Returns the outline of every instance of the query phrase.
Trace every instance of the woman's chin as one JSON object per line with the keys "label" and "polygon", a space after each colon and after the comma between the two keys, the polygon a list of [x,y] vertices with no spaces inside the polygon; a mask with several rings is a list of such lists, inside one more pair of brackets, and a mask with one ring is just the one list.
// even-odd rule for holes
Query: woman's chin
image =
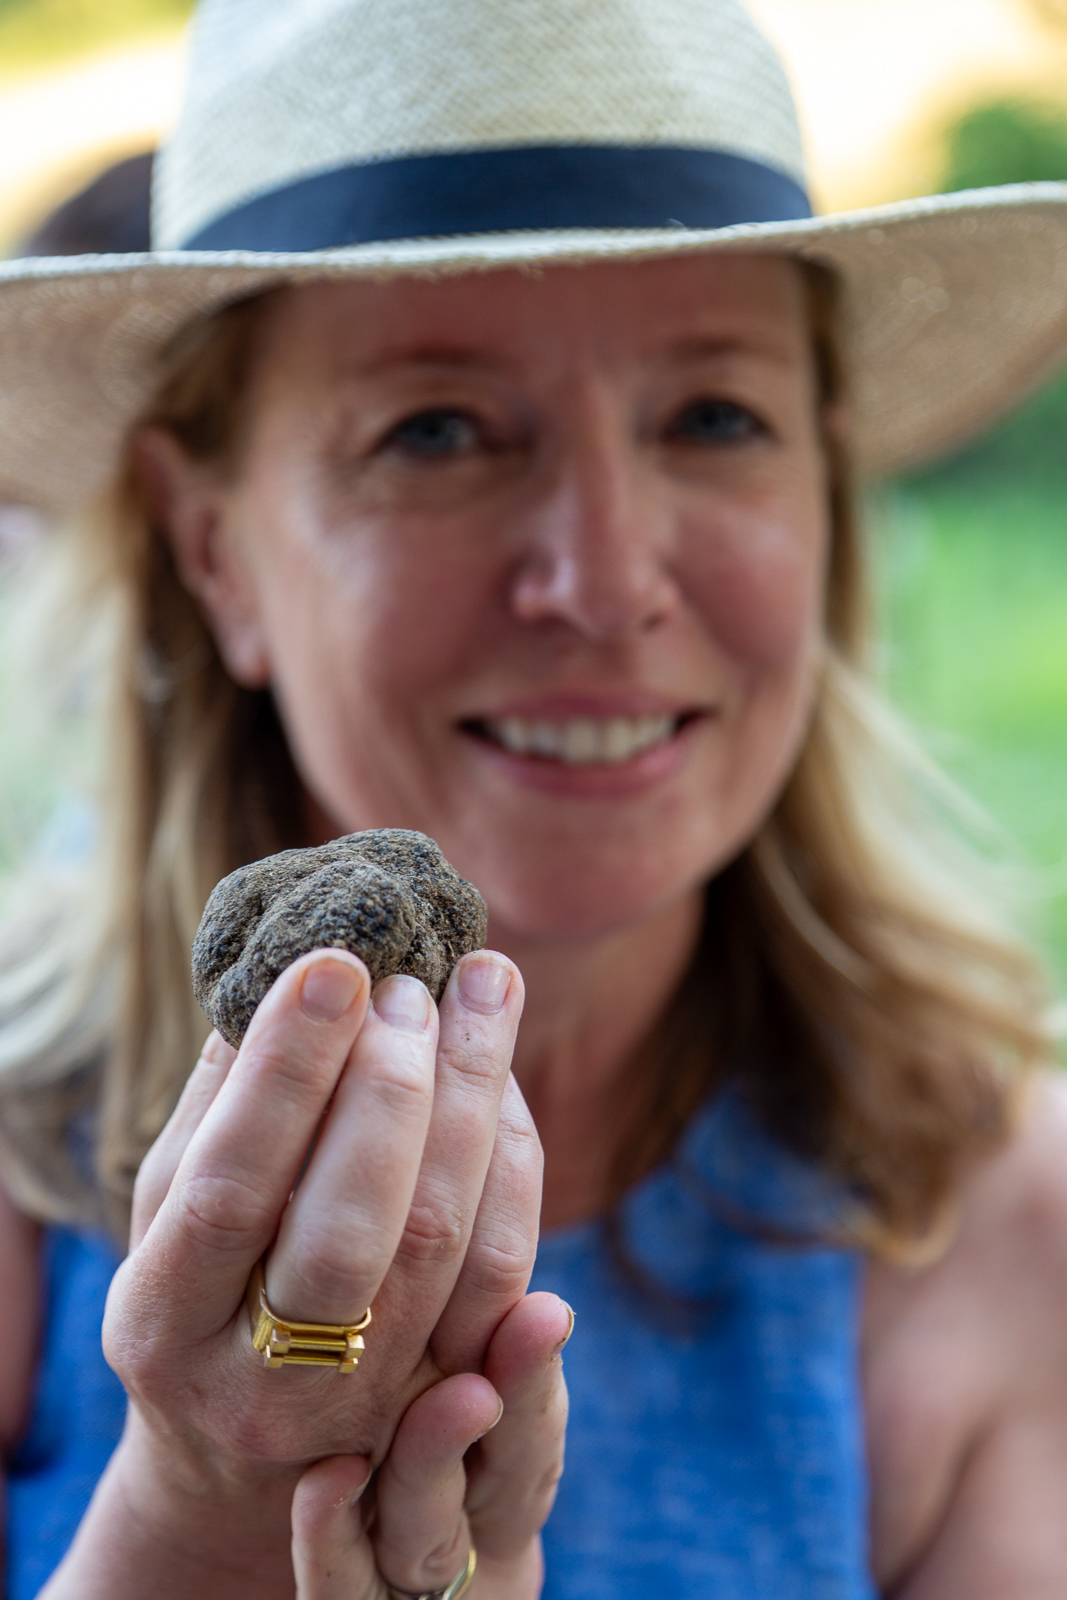
{"label": "woman's chin", "polygon": [[496,875],[479,883],[489,908],[489,940],[506,947],[516,941],[566,944],[615,937],[657,918],[669,908],[692,895],[702,879],[692,873],[654,881],[616,873],[601,878],[591,872],[559,876],[545,874],[529,878],[502,879]]}

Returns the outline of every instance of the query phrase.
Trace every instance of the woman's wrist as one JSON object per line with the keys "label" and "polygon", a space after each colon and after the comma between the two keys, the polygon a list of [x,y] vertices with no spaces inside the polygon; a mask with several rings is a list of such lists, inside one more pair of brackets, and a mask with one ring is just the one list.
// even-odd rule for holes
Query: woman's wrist
{"label": "woman's wrist", "polygon": [[42,1600],[141,1600],[149,1591],[155,1600],[185,1600],[193,1592],[202,1600],[275,1600],[292,1600],[293,1580],[290,1552],[290,1505],[298,1474],[290,1470],[261,1471],[254,1477],[199,1458],[182,1440],[156,1434],[131,1405],[127,1426],[68,1554],[42,1595]]}

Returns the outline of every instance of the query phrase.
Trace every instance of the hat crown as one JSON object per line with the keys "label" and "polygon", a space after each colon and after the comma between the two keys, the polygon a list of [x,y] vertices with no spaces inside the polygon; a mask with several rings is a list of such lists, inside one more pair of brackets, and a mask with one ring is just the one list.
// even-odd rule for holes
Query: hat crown
{"label": "hat crown", "polygon": [[179,249],[214,220],[260,196],[331,170],[407,157],[552,146],[715,150],[750,159],[803,184],[802,144],[788,82],[776,53],[738,0],[201,0],[192,29],[188,92],[179,124],[158,163],[154,209],[155,247]]}

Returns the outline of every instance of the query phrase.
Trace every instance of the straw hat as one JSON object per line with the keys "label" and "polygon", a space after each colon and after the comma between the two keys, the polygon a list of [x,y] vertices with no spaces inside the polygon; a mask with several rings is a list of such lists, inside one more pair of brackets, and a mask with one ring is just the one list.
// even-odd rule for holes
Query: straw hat
{"label": "straw hat", "polygon": [[323,275],[380,278],[714,251],[775,251],[825,263],[842,278],[859,466],[874,473],[899,466],[956,441],[1004,409],[1067,356],[1067,185],[1044,184],[939,197],[839,216],[811,217],[796,116],[781,62],[737,0],[203,0],[193,25],[188,97],[177,129],[157,164],[153,253],[0,263],[0,498],[64,506],[94,491],[113,473],[125,432],[152,392],[158,352],[186,320],[261,289]]}

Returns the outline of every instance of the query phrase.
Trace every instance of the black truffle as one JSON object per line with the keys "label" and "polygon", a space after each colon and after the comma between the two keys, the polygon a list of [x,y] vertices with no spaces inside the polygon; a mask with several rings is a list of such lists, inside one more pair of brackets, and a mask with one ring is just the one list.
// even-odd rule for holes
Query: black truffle
{"label": "black truffle", "polygon": [[487,920],[485,904],[477,890],[458,875],[433,841],[421,833],[397,828],[359,832],[317,848],[291,849],[239,869],[218,883],[209,899],[193,944],[192,979],[195,996],[222,1037],[238,1048],[256,1008],[280,973],[301,955],[324,946],[350,950],[364,961],[374,982],[396,973],[419,977],[438,1001],[458,959],[485,944]]}

